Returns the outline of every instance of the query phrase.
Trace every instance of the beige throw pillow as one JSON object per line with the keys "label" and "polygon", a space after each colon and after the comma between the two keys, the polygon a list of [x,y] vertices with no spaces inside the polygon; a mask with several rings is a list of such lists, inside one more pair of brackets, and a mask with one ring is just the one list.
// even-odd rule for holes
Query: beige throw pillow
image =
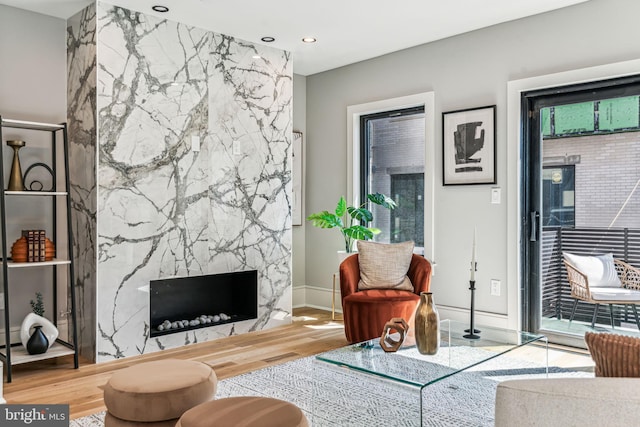
{"label": "beige throw pillow", "polygon": [[410,265],[415,242],[411,241],[394,244],[390,244],[362,241],[357,241],[360,275],[360,280],[358,286],[358,290],[375,289],[392,289],[413,291],[413,286],[410,280],[406,275]]}

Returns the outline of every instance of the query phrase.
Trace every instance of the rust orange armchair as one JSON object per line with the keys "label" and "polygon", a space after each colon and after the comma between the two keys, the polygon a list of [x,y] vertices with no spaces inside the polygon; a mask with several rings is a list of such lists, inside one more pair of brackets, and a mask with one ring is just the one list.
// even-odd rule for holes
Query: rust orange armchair
{"label": "rust orange armchair", "polygon": [[399,317],[409,321],[420,299],[419,294],[430,290],[431,270],[431,263],[421,256],[412,253],[412,260],[407,274],[414,288],[413,292],[404,290],[384,289],[371,289],[358,291],[358,285],[360,277],[358,254],[354,254],[343,261],[339,267],[341,297],[346,339],[352,344],[380,337],[385,325],[390,319]]}

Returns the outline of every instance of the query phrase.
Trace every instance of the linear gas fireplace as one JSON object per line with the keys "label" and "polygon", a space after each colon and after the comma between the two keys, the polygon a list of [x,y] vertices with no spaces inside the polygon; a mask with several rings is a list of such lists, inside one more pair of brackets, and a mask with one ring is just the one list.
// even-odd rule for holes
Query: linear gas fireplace
{"label": "linear gas fireplace", "polygon": [[154,280],[150,282],[150,336],[152,337],[239,321],[257,318],[257,270],[167,279]]}

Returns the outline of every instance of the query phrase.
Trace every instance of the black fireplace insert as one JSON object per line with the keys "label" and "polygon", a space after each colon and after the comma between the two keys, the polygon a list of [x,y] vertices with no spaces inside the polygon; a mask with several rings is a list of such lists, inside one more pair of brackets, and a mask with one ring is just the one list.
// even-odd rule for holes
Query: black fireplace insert
{"label": "black fireplace insert", "polygon": [[150,336],[152,337],[239,321],[257,318],[257,270],[155,280],[150,281]]}

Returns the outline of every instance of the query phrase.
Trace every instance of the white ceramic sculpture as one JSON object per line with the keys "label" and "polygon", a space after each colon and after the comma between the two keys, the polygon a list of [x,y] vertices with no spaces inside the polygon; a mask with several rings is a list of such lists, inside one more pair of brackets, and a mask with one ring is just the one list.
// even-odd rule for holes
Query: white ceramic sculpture
{"label": "white ceramic sculpture", "polygon": [[33,332],[32,328],[37,325],[42,326],[42,331],[47,338],[49,343],[49,348],[52,346],[58,336],[58,331],[54,324],[47,319],[34,313],[29,313],[24,319],[21,326],[20,335],[22,345],[26,348],[28,340]]}

